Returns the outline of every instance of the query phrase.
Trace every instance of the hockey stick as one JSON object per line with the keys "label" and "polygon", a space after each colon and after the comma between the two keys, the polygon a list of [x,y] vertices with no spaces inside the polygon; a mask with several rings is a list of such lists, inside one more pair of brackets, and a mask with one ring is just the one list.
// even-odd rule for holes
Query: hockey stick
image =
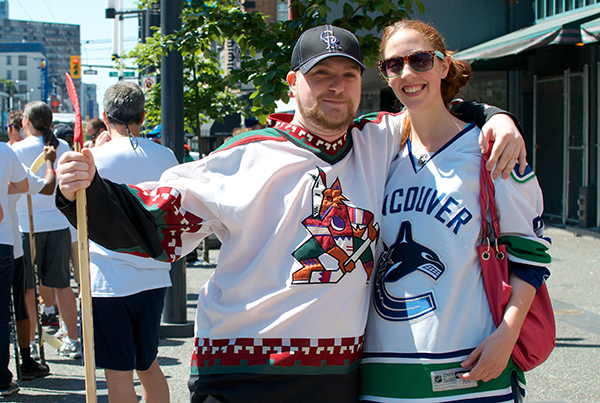
{"label": "hockey stick", "polygon": [[16,371],[17,373],[17,378],[20,382],[22,380],[21,365],[18,333],[17,330],[17,323],[16,312],[15,307],[16,307],[14,290],[13,288],[12,297],[10,304],[10,310],[12,314],[12,323],[11,330],[13,334],[14,351]]}
{"label": "hockey stick", "polygon": [[[45,365],[45,359],[44,342],[46,342],[50,345],[58,350],[63,344],[61,341],[49,334],[43,329],[40,318],[38,316],[38,294],[37,287],[40,284],[34,284],[35,302],[38,333],[40,336],[40,359]],[[32,262],[32,266],[34,269],[34,276],[38,283],[39,282],[39,278],[35,262],[36,253],[35,244],[35,235],[33,219],[32,203],[32,199],[30,194],[27,195],[27,200],[29,219],[29,225],[30,233],[29,231],[30,249]],[[43,151],[34,161],[30,167],[31,172],[35,174],[45,162],[45,156]]]}
{"label": "hockey stick", "polygon": [[[95,364],[94,359],[92,307],[90,279],[89,256],[89,247],[87,221],[87,203],[85,190],[78,190],[76,194],[77,227],[79,259],[82,331],[83,350],[85,373],[86,403],[97,402],[96,391]],[[75,151],[80,152],[83,146],[83,137],[80,108],[77,93],[72,79],[68,73],[65,73],[68,93],[76,115],[74,131],[74,147]]]}
{"label": "hockey stick", "polygon": [[38,310],[38,300],[39,296],[37,288],[39,284],[37,284],[40,280],[38,274],[37,266],[35,262],[36,256],[36,251],[34,227],[32,202],[32,198],[30,194],[26,194],[27,201],[29,224],[29,242],[31,262],[34,274],[34,283],[33,287],[34,291],[35,305],[37,328],[39,336],[39,343],[40,349],[39,353],[41,362],[45,365],[45,357],[43,335],[44,332]]}

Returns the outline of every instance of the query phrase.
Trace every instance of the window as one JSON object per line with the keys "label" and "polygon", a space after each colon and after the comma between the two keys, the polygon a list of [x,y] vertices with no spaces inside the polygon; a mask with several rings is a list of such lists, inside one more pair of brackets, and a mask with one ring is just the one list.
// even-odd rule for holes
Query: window
{"label": "window", "polygon": [[7,55],[6,58],[6,65],[11,65],[12,63],[12,59],[11,55]]}
{"label": "window", "polygon": [[18,65],[21,66],[26,66],[27,64],[27,56],[25,55],[19,55],[18,58]]}
{"label": "window", "polygon": [[27,80],[27,71],[25,70],[19,70],[19,80]]}
{"label": "window", "polygon": [[574,10],[600,3],[600,0],[535,0],[535,4],[536,20],[540,20]]}
{"label": "window", "polygon": [[277,3],[277,21],[287,21],[290,19],[289,16],[290,11],[288,5],[287,1],[283,2],[284,1],[281,1]]}
{"label": "window", "polygon": [[27,92],[27,86],[23,84],[19,84],[18,89],[18,93],[22,94],[26,94]]}
{"label": "window", "polygon": [[12,80],[12,72],[11,70],[7,70],[6,73],[6,79],[8,80]]}

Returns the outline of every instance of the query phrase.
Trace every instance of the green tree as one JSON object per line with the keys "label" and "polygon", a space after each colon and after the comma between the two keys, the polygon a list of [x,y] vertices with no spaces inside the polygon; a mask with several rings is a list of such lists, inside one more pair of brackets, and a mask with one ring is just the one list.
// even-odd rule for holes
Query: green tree
{"label": "green tree", "polygon": [[[139,45],[130,56],[136,58],[140,67],[159,66],[161,55],[172,48],[181,51],[184,61],[184,102],[186,126],[199,129],[199,124],[210,119],[220,120],[229,113],[247,113],[245,101],[238,96],[240,83],[253,86],[256,90],[250,97],[252,101],[252,113],[264,122],[268,114],[274,112],[276,100],[289,101],[288,87],[285,78],[290,68],[291,51],[302,31],[322,24],[333,11],[329,5],[338,4],[339,0],[293,0],[291,4],[293,20],[266,24],[264,16],[257,12],[246,12],[233,0],[206,1],[189,0],[184,2],[182,17],[182,30],[174,34],[162,37],[158,31],[146,44]],[[366,64],[372,67],[377,57],[379,35],[360,33],[375,30],[378,34],[389,22],[410,17],[415,3],[420,13],[424,13],[424,7],[420,0],[399,0],[394,2],[382,0],[345,0],[343,4],[341,16],[330,23],[358,33]],[[234,39],[242,50],[241,68],[225,74],[220,64],[217,46],[222,46],[227,39]],[[160,116],[159,86],[157,86],[148,107],[150,121]],[[139,7],[144,7],[157,0],[142,0]]]}

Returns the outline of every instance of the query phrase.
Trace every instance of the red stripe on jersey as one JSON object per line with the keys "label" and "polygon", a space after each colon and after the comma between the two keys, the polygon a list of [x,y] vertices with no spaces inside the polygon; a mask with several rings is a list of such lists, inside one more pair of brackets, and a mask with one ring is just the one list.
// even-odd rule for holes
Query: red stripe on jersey
{"label": "red stripe on jersey", "polygon": [[339,372],[340,367],[350,367],[359,362],[363,351],[363,336],[355,337],[319,339],[283,339],[279,338],[259,339],[250,338],[220,339],[195,338],[195,345],[191,365],[193,369],[197,367],[198,373],[219,373],[236,371],[253,372],[277,372],[277,367],[315,367],[320,372]]}

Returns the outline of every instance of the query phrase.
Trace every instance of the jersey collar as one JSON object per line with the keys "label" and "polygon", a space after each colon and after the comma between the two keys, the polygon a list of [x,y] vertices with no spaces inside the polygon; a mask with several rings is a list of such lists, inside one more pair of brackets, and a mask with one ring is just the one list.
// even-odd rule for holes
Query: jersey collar
{"label": "jersey collar", "polygon": [[350,129],[343,135],[334,142],[329,142],[297,125],[292,124],[293,114],[278,113],[269,115],[267,122],[267,126],[278,130],[286,139],[299,147],[307,150],[313,153],[321,159],[330,164],[335,164],[345,157],[352,148],[352,137],[350,134]]}

